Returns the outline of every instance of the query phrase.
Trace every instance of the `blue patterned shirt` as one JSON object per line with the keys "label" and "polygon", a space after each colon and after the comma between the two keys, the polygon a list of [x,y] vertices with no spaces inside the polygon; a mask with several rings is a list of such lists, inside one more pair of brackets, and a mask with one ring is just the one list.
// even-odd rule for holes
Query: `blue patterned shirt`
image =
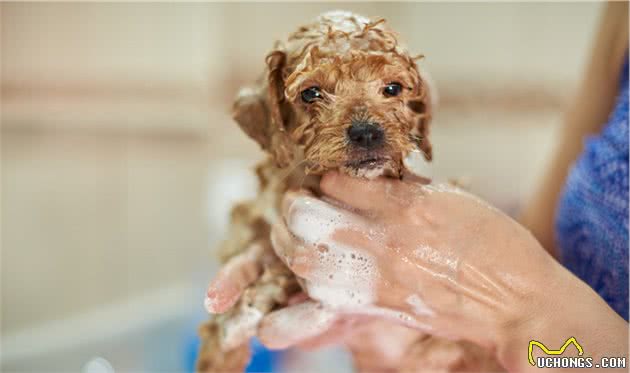
{"label": "blue patterned shirt", "polygon": [[619,314],[628,321],[628,244],[628,193],[629,189],[628,174],[629,163],[628,98],[628,61],[627,56],[621,78],[618,97],[613,111],[601,133],[586,139],[584,150],[570,171],[557,211],[556,222],[556,234],[561,256],[562,263],[577,276],[588,284]]}

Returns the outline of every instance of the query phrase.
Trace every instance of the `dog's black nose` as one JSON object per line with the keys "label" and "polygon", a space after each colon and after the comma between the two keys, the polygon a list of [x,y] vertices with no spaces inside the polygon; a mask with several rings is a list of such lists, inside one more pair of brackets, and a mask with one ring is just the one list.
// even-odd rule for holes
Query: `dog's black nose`
{"label": "dog's black nose", "polygon": [[355,123],[350,126],[347,131],[348,137],[352,145],[369,150],[374,149],[382,145],[384,141],[384,131],[377,124],[361,122],[363,123]]}

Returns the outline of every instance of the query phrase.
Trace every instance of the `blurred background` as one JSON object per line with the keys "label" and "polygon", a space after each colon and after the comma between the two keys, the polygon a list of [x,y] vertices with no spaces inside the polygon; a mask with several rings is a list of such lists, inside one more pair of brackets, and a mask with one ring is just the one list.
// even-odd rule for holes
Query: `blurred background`
{"label": "blurred background", "polygon": [[[229,118],[230,103],[240,85],[249,84],[262,72],[264,57],[276,41],[325,10],[344,9],[386,18],[413,51],[427,56],[421,65],[430,72],[437,85],[440,102],[433,125],[435,177],[468,177],[473,191],[515,215],[532,192],[552,154],[562,116],[580,80],[603,4],[597,3],[289,3],[179,4],[157,3],[1,3],[1,14],[1,354],[3,371],[80,370],[90,359],[101,356],[118,371],[183,371],[189,368],[197,323],[206,318],[202,304],[205,287],[217,268],[212,249],[224,234],[229,207],[234,201],[256,194],[251,168],[264,155]],[[343,371],[349,364],[340,354],[334,365]]]}

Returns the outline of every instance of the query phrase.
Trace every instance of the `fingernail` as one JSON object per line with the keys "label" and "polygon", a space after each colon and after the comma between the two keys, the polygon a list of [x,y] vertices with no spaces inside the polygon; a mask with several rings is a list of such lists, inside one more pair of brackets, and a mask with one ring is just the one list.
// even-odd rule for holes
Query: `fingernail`
{"label": "fingernail", "polygon": [[211,284],[207,291],[205,296],[204,305],[206,309],[209,313],[220,313],[224,312],[227,308],[231,307],[236,300],[236,297],[230,296],[233,294],[239,295],[234,290],[229,287],[230,286],[229,282],[224,282],[220,288],[216,288],[215,284]]}
{"label": "fingernail", "polygon": [[210,292],[208,292],[204,300],[204,306],[208,313],[213,313],[211,314],[217,313],[216,306],[216,301],[213,296],[210,295]]}

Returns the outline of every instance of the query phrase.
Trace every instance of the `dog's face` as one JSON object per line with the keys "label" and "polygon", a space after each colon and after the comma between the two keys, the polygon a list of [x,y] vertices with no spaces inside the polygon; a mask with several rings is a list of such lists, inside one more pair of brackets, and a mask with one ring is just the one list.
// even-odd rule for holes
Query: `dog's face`
{"label": "dog's face", "polygon": [[335,12],[322,15],[315,24],[304,27],[290,37],[287,45],[272,52],[267,58],[268,69],[266,90],[261,97],[242,95],[237,102],[235,117],[244,130],[274,156],[278,165],[286,166],[295,161],[305,163],[307,172],[318,174],[335,168],[354,176],[374,177],[384,174],[395,176],[400,174],[403,158],[411,151],[418,150],[431,160],[431,146],[427,139],[430,116],[430,100],[427,83],[422,78],[414,61],[399,45],[394,33],[383,26],[383,21],[372,22],[362,17],[343,12]]}

